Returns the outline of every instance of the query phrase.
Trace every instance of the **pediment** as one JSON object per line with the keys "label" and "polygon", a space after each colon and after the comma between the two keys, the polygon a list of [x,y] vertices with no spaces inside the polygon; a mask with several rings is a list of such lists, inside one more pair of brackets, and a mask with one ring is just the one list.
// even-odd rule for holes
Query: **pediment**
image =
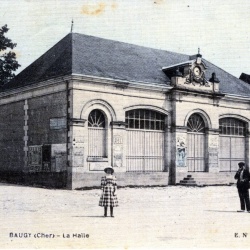
{"label": "pediment", "polygon": [[167,75],[170,80],[171,78],[171,85],[173,86],[182,88],[187,89],[193,89],[201,91],[218,92],[219,90],[219,82],[215,75],[215,74],[209,79],[207,79],[205,74],[207,67],[206,63],[202,60],[201,55],[197,54],[196,57],[190,57],[190,60],[188,61],[162,68],[163,72]]}

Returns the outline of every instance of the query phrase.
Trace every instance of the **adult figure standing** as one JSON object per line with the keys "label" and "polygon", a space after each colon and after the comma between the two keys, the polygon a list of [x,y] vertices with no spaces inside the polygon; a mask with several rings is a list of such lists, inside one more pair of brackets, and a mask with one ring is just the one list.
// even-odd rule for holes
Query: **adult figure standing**
{"label": "adult figure standing", "polygon": [[106,176],[102,177],[101,181],[102,193],[101,198],[100,196],[99,206],[105,207],[104,208],[104,217],[107,217],[107,210],[109,206],[110,208],[110,216],[113,217],[114,217],[113,210],[113,208],[118,206],[118,201],[116,193],[117,189],[116,178],[117,177],[113,176],[114,170],[112,166],[110,166],[106,168],[105,167],[104,171],[106,174]]}
{"label": "adult figure standing", "polygon": [[240,200],[241,208],[242,209],[237,211],[239,212],[244,212],[245,210],[245,209],[249,212],[250,212],[249,193],[249,184],[250,176],[249,171],[246,167],[244,162],[239,162],[238,164],[239,168],[237,172],[236,173],[234,178],[237,179],[237,187]]}

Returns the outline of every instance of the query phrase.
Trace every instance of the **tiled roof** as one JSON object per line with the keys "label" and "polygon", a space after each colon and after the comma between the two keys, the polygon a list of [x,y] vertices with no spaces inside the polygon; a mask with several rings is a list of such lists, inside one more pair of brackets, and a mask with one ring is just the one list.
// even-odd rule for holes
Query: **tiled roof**
{"label": "tiled roof", "polygon": [[[184,62],[190,60],[188,55],[161,50],[105,39],[76,33],[71,33],[66,36],[39,58],[15,77],[4,89],[15,88],[35,83],[41,81],[65,75],[77,74],[116,79],[137,82],[142,82],[154,84],[169,84],[170,81],[161,68]],[[203,59],[208,67],[205,78],[210,79],[212,73],[215,72],[220,81],[220,89],[222,93],[226,93],[245,96],[250,96],[250,85],[242,81],[209,62]]]}
{"label": "tiled roof", "polygon": [[225,71],[222,69],[207,61],[203,59],[205,62],[207,67],[206,74],[207,79],[211,79],[210,78],[213,72],[215,72],[217,77],[220,81],[220,83],[219,88],[221,93],[227,94],[240,95],[238,96],[250,97],[250,85],[241,80]]}

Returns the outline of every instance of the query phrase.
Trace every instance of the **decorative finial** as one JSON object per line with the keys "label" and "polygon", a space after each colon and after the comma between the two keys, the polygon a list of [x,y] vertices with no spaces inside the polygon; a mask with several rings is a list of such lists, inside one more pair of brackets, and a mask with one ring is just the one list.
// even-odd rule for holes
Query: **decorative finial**
{"label": "decorative finial", "polygon": [[198,48],[198,54],[195,56],[197,57],[196,61],[199,65],[201,62],[202,55],[200,53],[200,48]]}
{"label": "decorative finial", "polygon": [[209,81],[215,83],[219,83],[220,82],[218,78],[216,76],[215,72],[213,72],[211,78],[210,77]]}
{"label": "decorative finial", "polygon": [[72,18],[71,27],[71,34],[73,32],[73,28],[74,22]]}

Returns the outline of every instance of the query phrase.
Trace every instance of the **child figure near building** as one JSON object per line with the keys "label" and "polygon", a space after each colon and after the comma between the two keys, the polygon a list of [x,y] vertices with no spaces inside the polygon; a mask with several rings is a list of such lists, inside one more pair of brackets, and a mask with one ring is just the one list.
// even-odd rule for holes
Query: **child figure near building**
{"label": "child figure near building", "polygon": [[107,210],[109,206],[110,208],[110,216],[113,217],[114,217],[113,210],[113,208],[118,206],[118,201],[116,193],[117,189],[116,178],[117,177],[113,176],[114,170],[111,165],[110,167],[105,168],[104,171],[106,174],[106,176],[102,177],[101,181],[102,193],[101,198],[100,196],[99,206],[105,207],[104,208],[104,217],[107,217]]}

